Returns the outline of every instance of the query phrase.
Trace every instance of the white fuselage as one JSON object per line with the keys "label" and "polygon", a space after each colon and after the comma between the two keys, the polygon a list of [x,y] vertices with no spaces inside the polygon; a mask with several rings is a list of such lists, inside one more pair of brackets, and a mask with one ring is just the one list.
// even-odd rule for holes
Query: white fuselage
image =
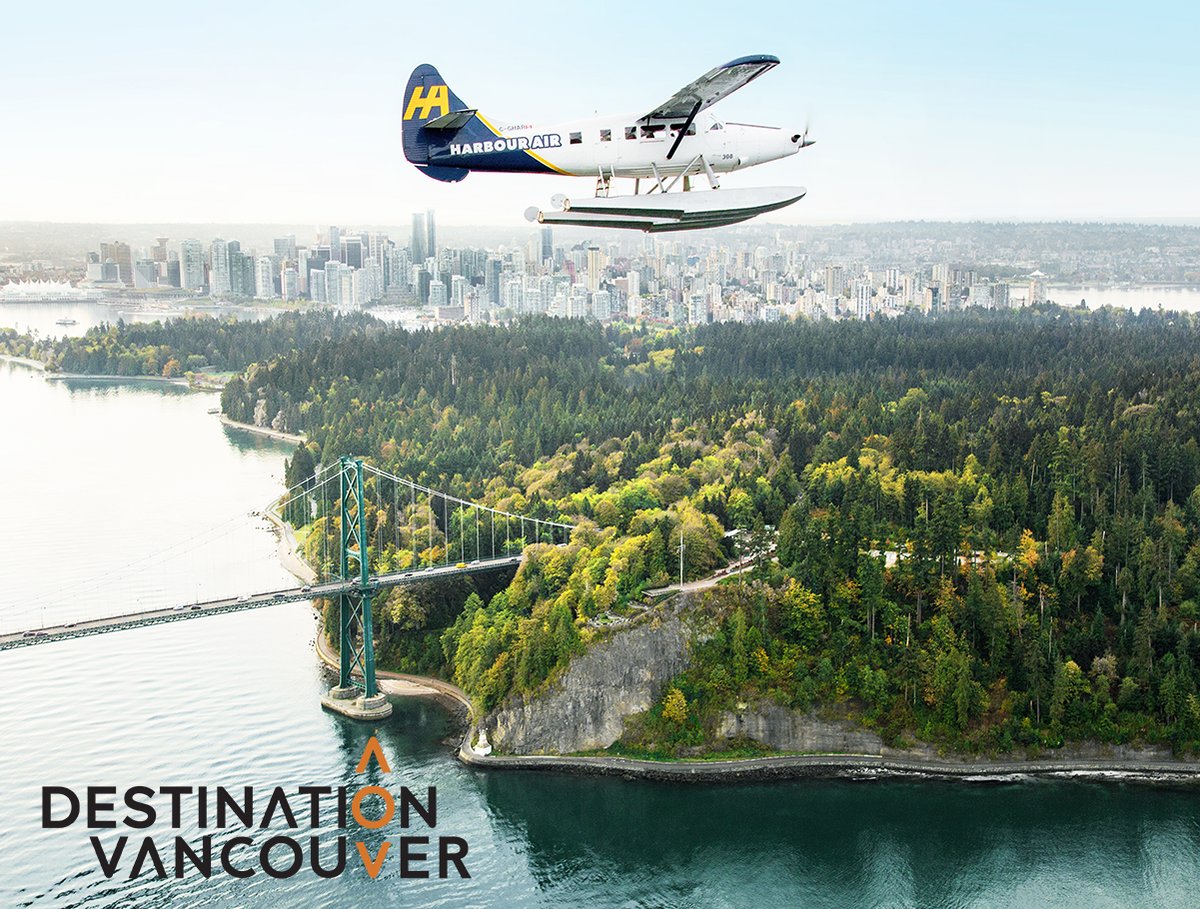
{"label": "white fuselage", "polygon": [[530,124],[492,122],[480,117],[495,138],[481,141],[452,142],[434,154],[431,162],[475,170],[551,172],[576,176],[640,178],[668,177],[687,172],[697,174],[709,169],[714,173],[727,173],[795,154],[805,143],[802,131],[722,121],[707,113],[698,114],[669,160],[668,155],[685,124],[685,119],[646,121],[636,114],[601,116],[541,126]]}

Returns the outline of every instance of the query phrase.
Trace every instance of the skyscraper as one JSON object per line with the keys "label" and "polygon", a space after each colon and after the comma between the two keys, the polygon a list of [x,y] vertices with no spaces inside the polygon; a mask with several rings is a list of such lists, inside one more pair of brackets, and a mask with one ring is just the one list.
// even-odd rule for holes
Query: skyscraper
{"label": "skyscraper", "polygon": [[297,247],[295,235],[288,235],[280,238],[275,238],[273,242],[274,250],[274,255],[279,259],[295,262],[297,255]]}
{"label": "skyscraper", "polygon": [[230,294],[232,290],[230,265],[229,246],[224,240],[219,238],[212,241],[210,248],[210,294],[215,296]]}
{"label": "skyscraper", "polygon": [[260,299],[275,299],[273,266],[271,258],[267,256],[260,256],[256,262],[255,287],[255,296]]}
{"label": "skyscraper", "polygon": [[364,265],[363,244],[361,238],[356,236],[343,236],[341,240],[341,252],[340,261],[354,268],[360,268]]}
{"label": "skyscraper", "polygon": [[540,262],[544,265],[549,261],[553,259],[553,232],[551,226],[542,226],[540,233]]}
{"label": "skyscraper", "polygon": [[152,259],[156,262],[164,262],[168,261],[168,257],[166,245],[169,238],[163,237],[158,237],[152,249]]}
{"label": "skyscraper", "polygon": [[494,308],[499,306],[500,300],[500,286],[501,260],[497,256],[492,256],[487,259],[484,272],[485,284],[485,292],[484,296],[485,308]]}
{"label": "skyscraper", "polygon": [[336,226],[330,226],[329,232],[330,261],[340,261],[341,243],[341,234],[340,229]]}
{"label": "skyscraper", "polygon": [[184,289],[199,291],[203,290],[205,282],[203,245],[199,240],[182,240],[181,247],[180,263],[181,283]]}
{"label": "skyscraper", "polygon": [[436,232],[435,221],[435,214],[433,210],[426,211],[426,237],[425,256],[428,258],[436,258],[437,254]]}
{"label": "skyscraper", "polygon": [[427,257],[426,245],[428,238],[425,223],[425,214],[416,211],[412,216],[412,228],[410,244],[411,259],[414,264],[422,264]]}
{"label": "skyscraper", "polygon": [[127,287],[134,285],[133,264],[130,248],[126,242],[115,241],[108,243],[100,243],[100,258],[102,262],[110,260],[117,266],[119,278]]}
{"label": "skyscraper", "polygon": [[282,299],[285,301],[291,301],[296,299],[299,295],[299,278],[297,269],[291,266],[287,266],[282,270],[280,278],[281,292]]}

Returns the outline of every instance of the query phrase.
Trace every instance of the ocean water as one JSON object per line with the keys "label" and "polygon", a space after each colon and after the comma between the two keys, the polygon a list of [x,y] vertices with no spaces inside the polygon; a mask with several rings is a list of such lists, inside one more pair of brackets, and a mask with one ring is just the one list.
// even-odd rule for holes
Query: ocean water
{"label": "ocean water", "polygon": [[[1191,791],[1131,785],[1032,781],[1008,785],[890,782],[796,782],[695,787],[621,779],[471,770],[451,757],[458,720],[435,700],[403,698],[388,721],[367,725],[323,712],[317,698],[330,679],[312,651],[317,622],[305,603],[0,652],[0,907],[563,907],[882,907],[1195,906],[1200,867],[1200,796]],[[263,589],[286,580],[270,529],[248,513],[279,491],[286,447],[227,430],[206,412],[216,397],[160,386],[47,381],[25,368],[0,363],[0,500],[5,504],[0,543],[0,621],[16,628],[33,614],[113,613],[138,598]],[[466,839],[468,879],[404,879],[394,850],[377,879],[367,876],[353,848],[344,875],[327,881],[305,871],[283,880],[260,873],[241,881],[226,875],[128,879],[132,852],[111,880],[102,875],[88,836],[110,849],[122,833],[168,845],[176,833],[195,844],[203,832],[186,812],[178,832],[161,823],[148,830],[41,829],[41,787],[204,785],[231,787],[361,786],[363,781],[438,793],[437,828],[416,824],[409,834]],[[394,772],[357,774],[354,768],[371,734],[379,737]],[[379,833],[348,832],[372,846],[404,834],[396,821]],[[316,832],[323,849],[332,849],[339,832],[328,815]],[[249,831],[255,848],[286,827]],[[216,831],[218,845],[243,831]]]}

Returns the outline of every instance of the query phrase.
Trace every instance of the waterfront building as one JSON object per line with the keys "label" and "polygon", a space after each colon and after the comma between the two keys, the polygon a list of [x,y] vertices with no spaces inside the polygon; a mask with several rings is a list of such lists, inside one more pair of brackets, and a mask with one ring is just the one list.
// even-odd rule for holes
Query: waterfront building
{"label": "waterfront building", "polygon": [[210,293],[214,296],[229,295],[232,291],[232,285],[229,246],[223,239],[218,238],[212,241],[210,248],[210,262],[209,277]]}
{"label": "waterfront building", "polygon": [[298,298],[300,295],[298,270],[292,266],[287,266],[281,271],[280,278],[280,284],[281,296],[284,301],[292,301]]}
{"label": "waterfront building", "polygon": [[273,264],[270,256],[261,256],[256,260],[255,277],[255,296],[260,299],[275,299]]}

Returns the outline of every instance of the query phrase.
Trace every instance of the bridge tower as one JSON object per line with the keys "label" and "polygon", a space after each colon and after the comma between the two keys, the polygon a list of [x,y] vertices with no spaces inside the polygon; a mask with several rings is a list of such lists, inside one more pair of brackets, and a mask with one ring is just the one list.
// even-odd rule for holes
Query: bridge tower
{"label": "bridge tower", "polygon": [[[339,468],[340,516],[339,527],[340,549],[340,578],[354,586],[338,597],[340,640],[340,668],[338,684],[321,700],[324,707],[354,718],[376,720],[391,715],[392,707],[385,695],[379,692],[376,679],[371,610],[372,594],[368,546],[370,535],[366,525],[366,502],[363,492],[363,463],[361,458],[341,457]],[[361,676],[361,688],[355,678],[355,671]]]}

